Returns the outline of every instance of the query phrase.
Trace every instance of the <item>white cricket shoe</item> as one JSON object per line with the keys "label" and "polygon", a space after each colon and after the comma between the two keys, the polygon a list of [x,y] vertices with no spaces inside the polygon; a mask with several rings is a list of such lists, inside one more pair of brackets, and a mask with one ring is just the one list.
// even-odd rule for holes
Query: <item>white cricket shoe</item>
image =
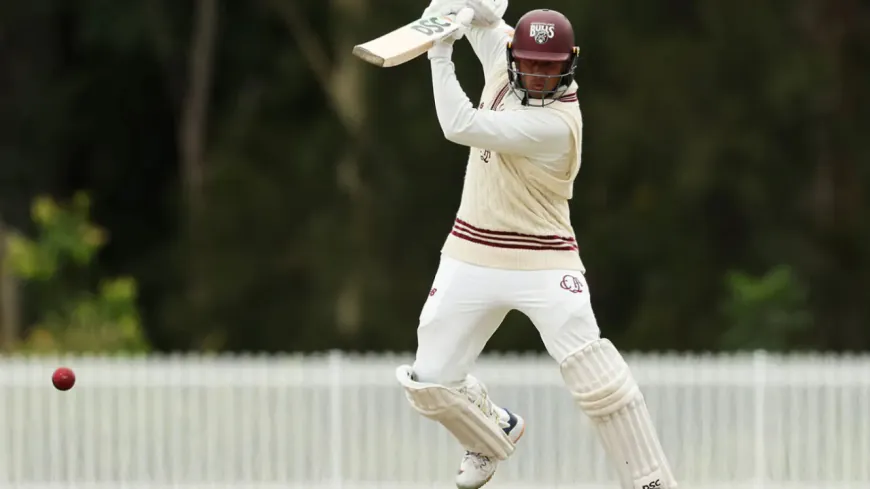
{"label": "white cricket shoe", "polygon": [[[493,477],[498,465],[498,460],[494,458],[473,452],[467,451],[463,457],[456,478],[456,484],[458,489],[479,489],[488,482]],[[525,422],[523,418],[504,409],[507,415],[507,421],[502,421],[504,431],[509,437],[513,443],[517,443],[524,433],[525,429]]]}

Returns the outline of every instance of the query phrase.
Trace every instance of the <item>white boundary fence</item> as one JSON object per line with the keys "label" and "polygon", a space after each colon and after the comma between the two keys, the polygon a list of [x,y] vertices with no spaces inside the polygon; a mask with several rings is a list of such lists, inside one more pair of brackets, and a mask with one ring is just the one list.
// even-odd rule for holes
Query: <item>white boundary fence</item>
{"label": "white boundary fence", "polygon": [[[411,359],[405,356],[355,356],[336,353],[325,356],[246,357],[50,358],[0,358],[0,487],[39,489],[205,488],[286,489],[450,488],[461,451],[444,429],[412,412],[394,378],[394,367]],[[736,356],[627,356],[643,390],[683,488],[823,489],[870,488],[870,357],[774,356],[760,353]],[[595,436],[561,384],[558,370],[549,357],[487,357],[481,359],[476,372],[488,385],[497,402],[524,414],[530,426],[513,459],[503,464],[491,484],[492,489],[617,488]],[[52,371],[60,364],[75,368],[79,381],[72,391],[56,392],[49,381]]]}

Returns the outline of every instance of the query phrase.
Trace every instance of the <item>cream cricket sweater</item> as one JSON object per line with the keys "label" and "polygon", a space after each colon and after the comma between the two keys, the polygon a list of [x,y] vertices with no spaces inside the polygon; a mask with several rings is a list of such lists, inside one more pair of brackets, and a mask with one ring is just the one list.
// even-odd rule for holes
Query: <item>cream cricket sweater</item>
{"label": "cream cricket sweater", "polygon": [[489,71],[479,107],[475,110],[459,85],[449,56],[432,57],[433,84],[437,113],[447,139],[471,147],[460,205],[453,228],[442,249],[442,253],[455,259],[486,267],[522,270],[563,269],[585,272],[571,223],[568,203],[573,193],[573,183],[579,169],[582,143],[582,118],[576,95],[576,85],[572,85],[562,98],[545,107],[525,107],[509,87],[505,63]]}

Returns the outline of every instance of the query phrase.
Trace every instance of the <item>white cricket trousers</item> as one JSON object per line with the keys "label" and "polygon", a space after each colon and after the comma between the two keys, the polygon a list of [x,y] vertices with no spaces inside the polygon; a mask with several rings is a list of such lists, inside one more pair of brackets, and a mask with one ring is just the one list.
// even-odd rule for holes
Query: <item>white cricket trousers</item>
{"label": "white cricket trousers", "polygon": [[418,345],[413,368],[418,381],[454,385],[464,380],[486,344],[510,310],[517,310],[525,314],[537,329],[549,354],[560,364],[568,356],[601,336],[591,305],[589,289],[583,274],[573,270],[553,270],[527,271],[498,269],[476,266],[443,255],[428,298],[421,312],[417,331]]}

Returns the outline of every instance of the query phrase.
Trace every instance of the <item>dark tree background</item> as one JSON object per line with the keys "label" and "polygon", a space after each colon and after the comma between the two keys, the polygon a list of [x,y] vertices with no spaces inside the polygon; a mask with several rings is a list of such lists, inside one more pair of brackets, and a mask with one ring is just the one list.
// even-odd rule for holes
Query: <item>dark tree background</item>
{"label": "dark tree background", "polygon": [[[110,234],[90,279],[131,273],[141,288],[139,303],[149,339],[158,350],[213,348],[220,350],[406,350],[414,347],[416,323],[458,202],[467,151],[443,140],[434,115],[428,65],[424,58],[392,69],[376,69],[350,56],[350,46],[400,26],[427,6],[396,0],[172,0],[0,2],[0,213],[7,226],[33,234],[30,204],[41,193],[63,200],[82,190],[91,194],[93,219]],[[506,17],[511,23],[529,8],[557,8],[572,18],[583,57],[578,79],[585,126],[583,164],[571,206],[601,328],[622,348],[644,350],[794,349],[859,350],[870,348],[870,143],[870,4],[857,0],[720,1],[554,0],[551,4],[514,0]],[[492,340],[489,349],[542,349],[536,332],[524,317],[514,314]],[[482,80],[473,54],[464,40],[456,55],[461,80],[473,100],[479,95]],[[26,319],[34,315],[34,300],[25,287]]]}

